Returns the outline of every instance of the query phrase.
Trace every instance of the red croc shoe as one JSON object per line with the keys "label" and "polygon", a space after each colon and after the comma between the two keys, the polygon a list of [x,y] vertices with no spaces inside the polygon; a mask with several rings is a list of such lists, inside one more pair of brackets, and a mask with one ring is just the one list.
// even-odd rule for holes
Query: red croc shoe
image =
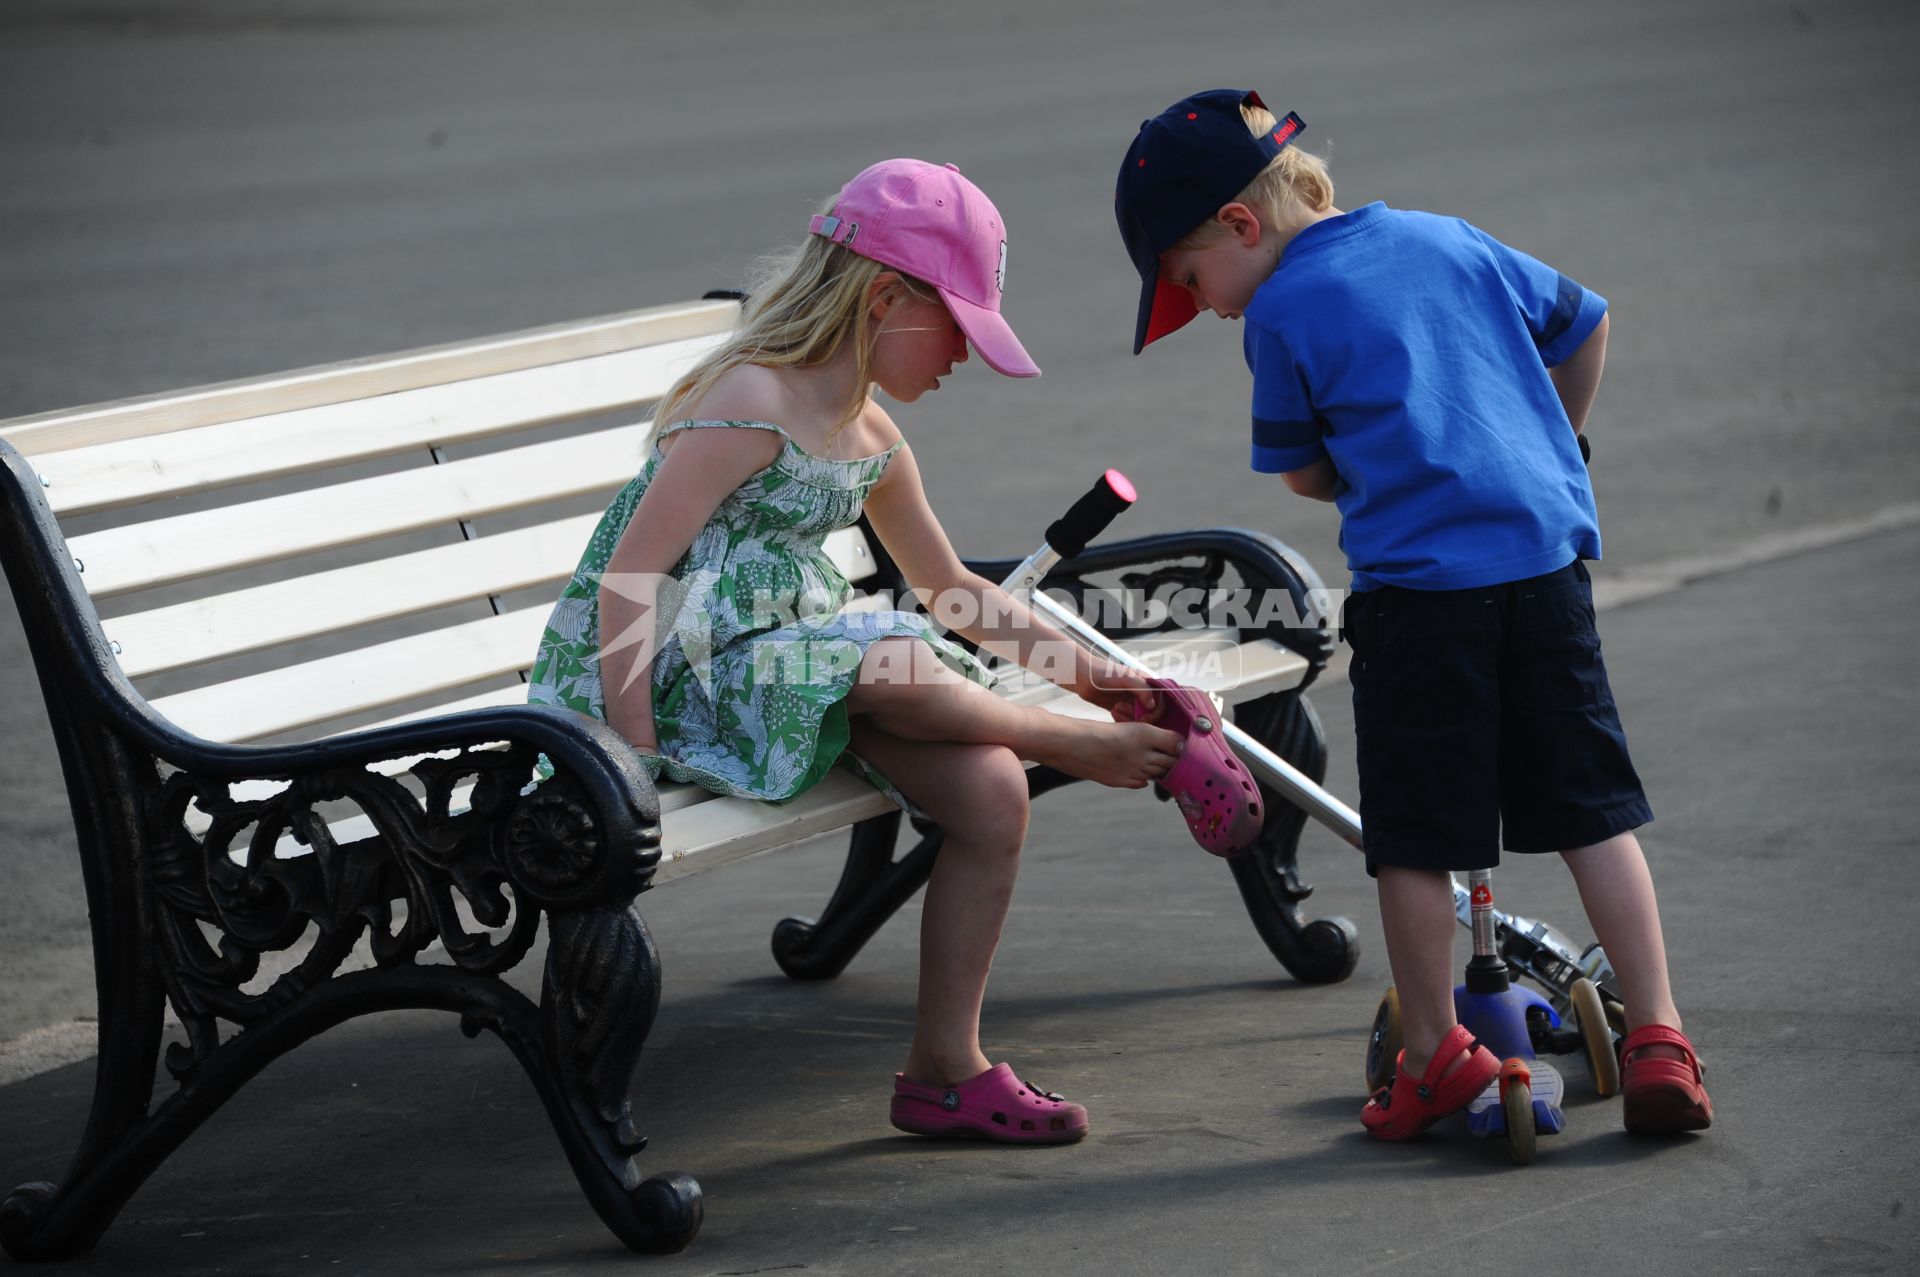
{"label": "red croc shoe", "polygon": [[[1396,1061],[1397,1070],[1392,1085],[1376,1091],[1361,1111],[1362,1122],[1370,1135],[1381,1140],[1397,1142],[1414,1138],[1445,1117],[1464,1108],[1493,1082],[1501,1070],[1501,1060],[1480,1044],[1465,1027],[1457,1025],[1443,1039],[1423,1075],[1416,1083],[1404,1068],[1404,1050]],[[1464,1050],[1469,1058],[1448,1074],[1446,1070]]]}
{"label": "red croc shoe", "polygon": [[1086,1108],[1017,1078],[1008,1064],[1001,1063],[981,1074],[953,1086],[939,1086],[896,1075],[890,1117],[892,1126],[908,1133],[940,1137],[968,1137],[1015,1144],[1064,1144],[1082,1140],[1090,1129]]}
{"label": "red croc shoe", "polygon": [[1161,678],[1147,679],[1158,695],[1160,708],[1151,723],[1184,736],[1186,745],[1174,767],[1158,783],[1177,803],[1195,840],[1205,851],[1227,858],[1249,846],[1259,835],[1265,823],[1260,793],[1252,777],[1228,745],[1220,712],[1204,693]]}
{"label": "red croc shoe", "polygon": [[[1630,1033],[1621,1045],[1624,1124],[1629,1133],[1672,1133],[1707,1129],[1712,1123],[1713,1107],[1703,1085],[1704,1071],[1688,1038],[1678,1030],[1662,1025],[1646,1025]],[[1668,1046],[1680,1051],[1682,1058],[1652,1055],[1645,1049],[1654,1046]]]}

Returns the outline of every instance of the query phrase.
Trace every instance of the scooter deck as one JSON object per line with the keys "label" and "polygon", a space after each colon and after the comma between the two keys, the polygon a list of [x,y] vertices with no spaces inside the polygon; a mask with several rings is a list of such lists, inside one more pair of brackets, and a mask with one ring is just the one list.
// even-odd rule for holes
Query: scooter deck
{"label": "scooter deck", "polygon": [[[1564,1097],[1564,1083],[1558,1071],[1544,1061],[1530,1058],[1526,1063],[1532,1076],[1530,1085],[1536,1133],[1543,1135],[1560,1133],[1566,1127],[1561,1105]],[[1469,1131],[1482,1138],[1504,1137],[1508,1128],[1497,1077],[1465,1110]]]}

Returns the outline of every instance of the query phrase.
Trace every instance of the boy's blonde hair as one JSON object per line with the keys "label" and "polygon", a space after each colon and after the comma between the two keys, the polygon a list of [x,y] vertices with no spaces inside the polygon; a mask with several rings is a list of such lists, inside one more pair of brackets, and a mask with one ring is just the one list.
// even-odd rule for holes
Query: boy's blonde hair
{"label": "boy's blonde hair", "polygon": [[777,368],[808,368],[831,360],[851,341],[856,369],[854,391],[831,426],[829,439],[853,421],[864,407],[871,387],[872,340],[869,295],[873,282],[887,272],[897,277],[904,291],[923,300],[937,299],[937,294],[925,283],[817,235],[812,235],[791,254],[762,261],[752,282],[741,325],[728,342],[706,356],[670,389],[657,408],[654,431],[681,418],[675,415],[707,393],[726,372],[746,364]]}
{"label": "boy's blonde hair", "polygon": [[[1324,158],[1289,144],[1231,201],[1246,204],[1278,228],[1293,228],[1305,223],[1309,214],[1323,213],[1333,206],[1334,184]],[[1279,124],[1275,116],[1264,107],[1244,103],[1240,110],[1252,135],[1272,134]],[[1181,248],[1199,248],[1226,233],[1226,228],[1210,217],[1180,242]]]}

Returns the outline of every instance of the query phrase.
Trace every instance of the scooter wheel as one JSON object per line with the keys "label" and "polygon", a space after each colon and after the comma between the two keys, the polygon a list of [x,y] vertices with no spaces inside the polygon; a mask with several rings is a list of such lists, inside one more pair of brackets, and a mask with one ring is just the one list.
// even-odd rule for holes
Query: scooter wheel
{"label": "scooter wheel", "polygon": [[1385,992],[1378,1007],[1369,1039],[1365,1064],[1368,1095],[1392,1085],[1403,1044],[1400,1004],[1396,989],[1390,985]]}
{"label": "scooter wheel", "polygon": [[1596,1093],[1603,1098],[1617,1094],[1621,1084],[1619,1061],[1614,1049],[1613,1034],[1599,990],[1592,981],[1583,977],[1574,981],[1569,991],[1573,1012],[1582,1037],[1586,1057]]}
{"label": "scooter wheel", "polygon": [[1347,979],[1356,969],[1360,955],[1359,930],[1349,919],[1336,916],[1313,920],[1304,929],[1303,935],[1310,957],[1295,967],[1288,968],[1296,978],[1306,983],[1334,983]]}
{"label": "scooter wheel", "polygon": [[1533,1162],[1537,1146],[1537,1133],[1535,1124],[1531,1089],[1528,1083],[1515,1078],[1502,1080],[1501,1095],[1505,1121],[1509,1157],[1516,1165],[1526,1165]]}

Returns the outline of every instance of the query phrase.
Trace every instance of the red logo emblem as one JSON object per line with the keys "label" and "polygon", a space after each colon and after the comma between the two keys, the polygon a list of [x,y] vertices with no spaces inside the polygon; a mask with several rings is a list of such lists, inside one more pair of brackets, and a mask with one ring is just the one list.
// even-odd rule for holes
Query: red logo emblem
{"label": "red logo emblem", "polygon": [[1493,902],[1493,894],[1489,884],[1482,883],[1473,885],[1471,899],[1472,905],[1476,907],[1490,907]]}

